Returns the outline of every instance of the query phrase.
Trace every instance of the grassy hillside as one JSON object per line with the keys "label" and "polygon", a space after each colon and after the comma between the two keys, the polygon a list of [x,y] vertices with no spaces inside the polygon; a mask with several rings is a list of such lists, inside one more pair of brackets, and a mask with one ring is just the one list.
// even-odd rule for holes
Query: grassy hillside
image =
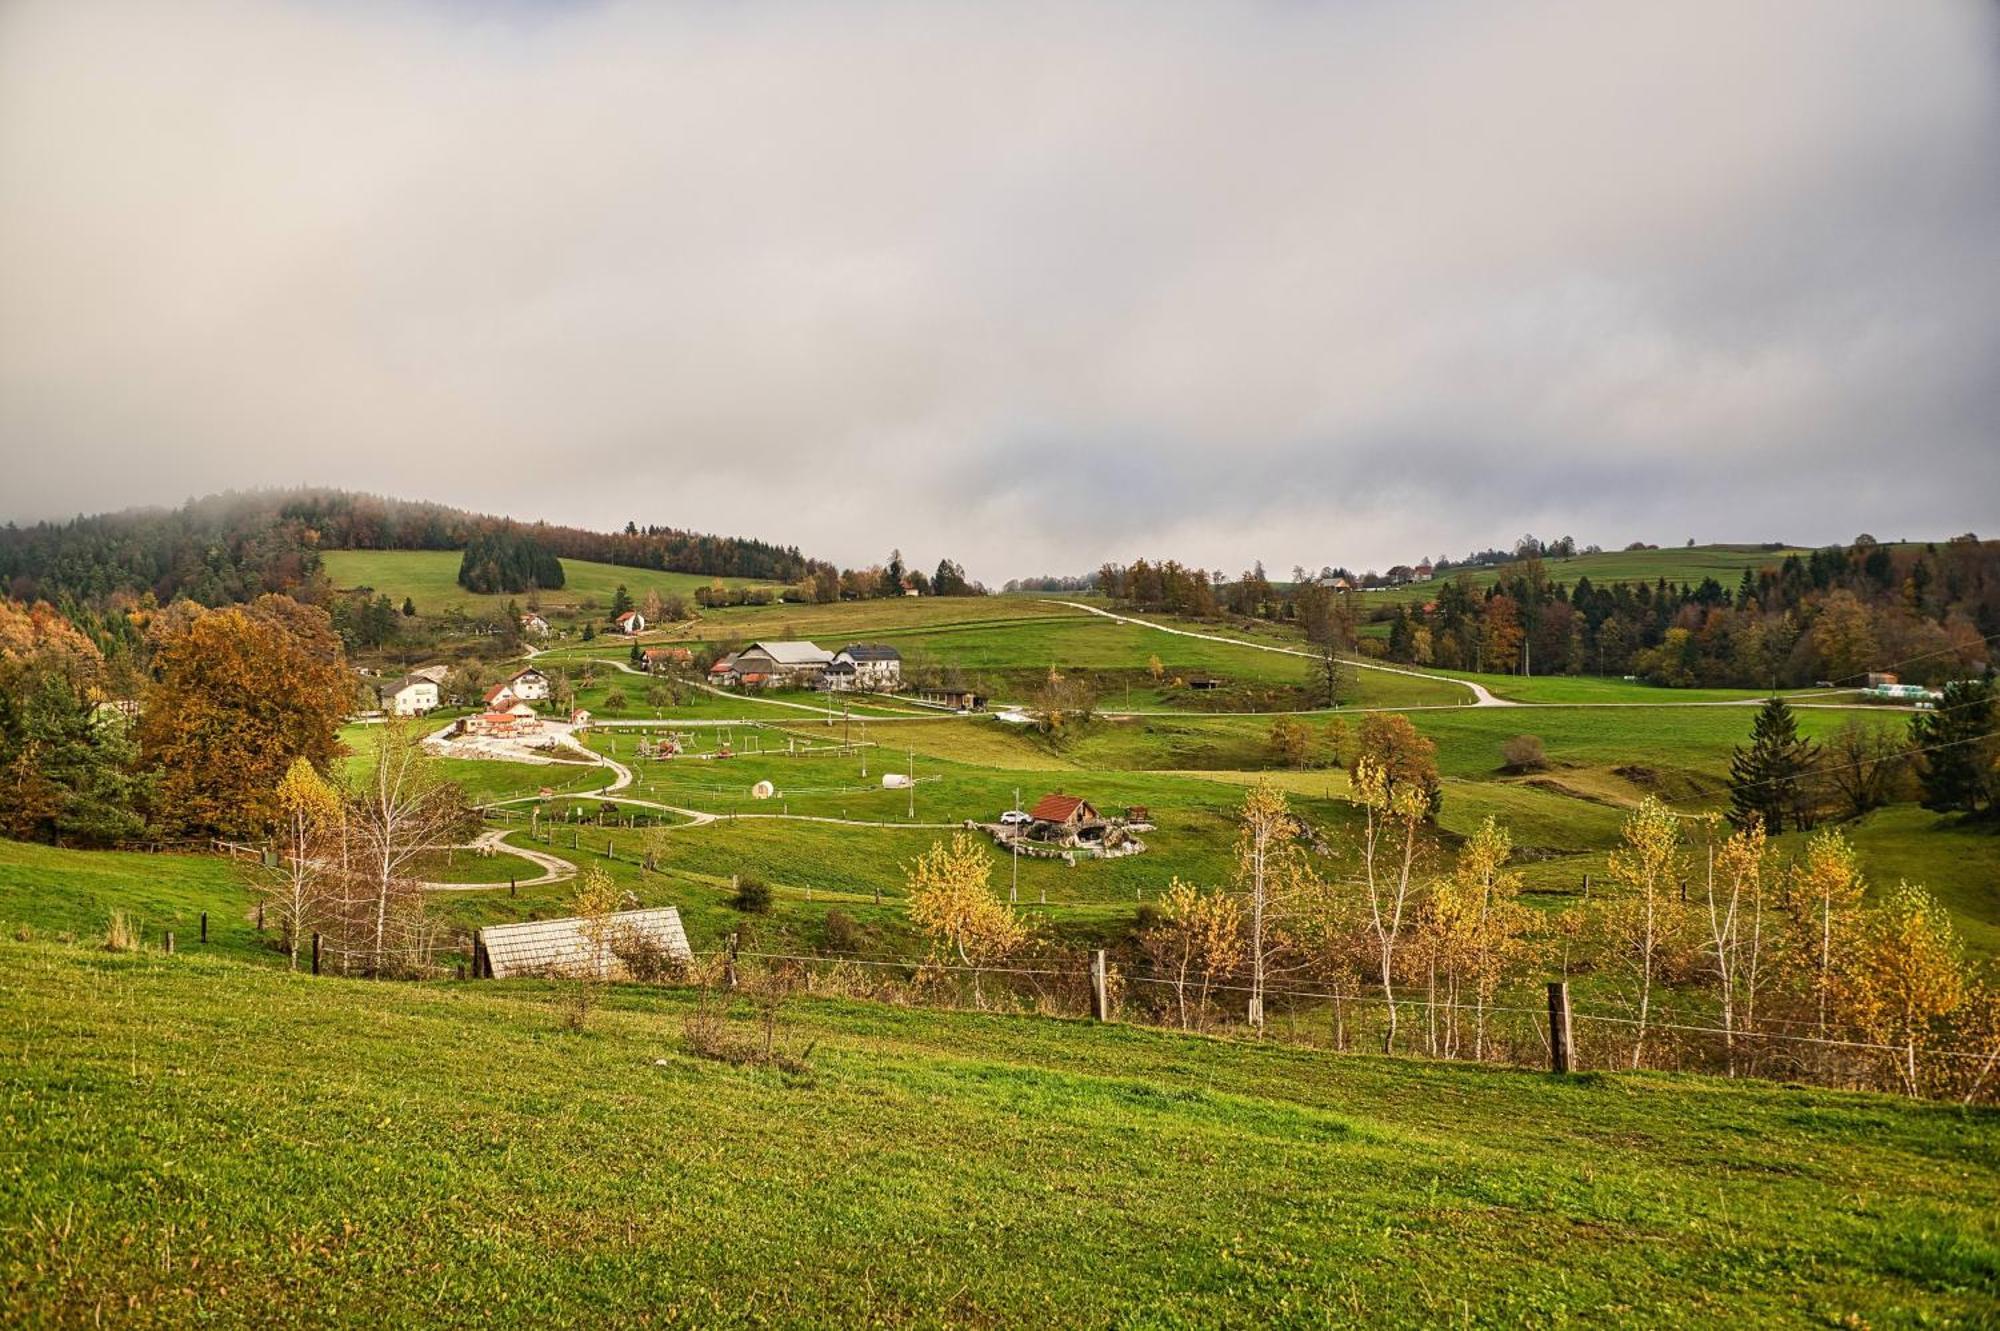
{"label": "grassy hillside", "polygon": [[[408,596],[422,615],[436,615],[453,608],[490,613],[504,607],[507,600],[525,601],[525,596],[479,595],[466,591],[456,580],[462,556],[456,551],[333,551],[322,552],[326,575],[341,590],[365,587],[389,596],[398,606]],[[609,608],[617,585],[624,584],[636,602],[651,589],[663,596],[690,596],[697,587],[709,585],[714,579],[704,575],[663,572],[576,560],[564,560],[565,587],[538,593],[546,613],[571,610],[590,600],[600,608]],[[726,584],[745,586],[771,585],[748,579],[722,579]]]}
{"label": "grassy hillside", "polygon": [[620,992],[584,1035],[564,1033],[543,985],[392,985],[306,978],[207,957],[109,956],[78,947],[0,942],[0,1005],[10,1016],[0,1087],[8,1116],[7,1186],[0,1190],[0,1321],[16,1327],[108,1321],[157,1325],[337,1324],[996,1325],[1978,1325],[2000,1297],[2000,1116],[1863,1096],[1664,1075],[1550,1077],[1237,1044],[1146,1030],[802,999],[781,1017],[780,1041],[809,1052],[805,1074],[734,1067],[690,1054],[679,1029],[692,1000],[683,992]]}
{"label": "grassy hillside", "polygon": [[[1790,547],[1771,551],[1760,545],[1719,544],[1577,555],[1566,559],[1546,559],[1543,564],[1552,579],[1572,584],[1586,575],[1596,584],[1637,581],[1698,584],[1704,577],[1712,577],[1732,591],[1743,571],[1781,563],[1787,555],[1810,553],[1806,548]],[[1364,593],[1363,606],[1407,600],[1421,601],[1433,598],[1444,582],[1457,577],[1456,568],[1438,580]],[[1489,586],[1507,568],[1503,567],[1467,570],[1476,586]]]}

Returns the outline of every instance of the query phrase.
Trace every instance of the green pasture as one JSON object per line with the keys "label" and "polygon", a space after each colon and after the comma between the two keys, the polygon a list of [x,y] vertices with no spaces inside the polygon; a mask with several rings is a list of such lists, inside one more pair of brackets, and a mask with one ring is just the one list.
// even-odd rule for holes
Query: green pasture
{"label": "green pasture", "polygon": [[[694,1000],[686,991],[618,990],[581,1035],[564,1031],[547,982],[409,985],[313,978],[207,956],[109,956],[78,945],[0,941],[0,1006],[9,1016],[0,1085],[9,1124],[0,1205],[0,1320],[11,1326],[111,1323],[168,1326],[656,1323],[711,1326],[1121,1325],[1975,1326],[1989,1321],[2000,1291],[2000,1115],[1870,1096],[1680,1074],[1548,1075],[1234,1042],[1152,1029],[799,998],[780,1014],[775,1038],[805,1059],[799,1073],[733,1066],[693,1055],[680,1032]],[[759,1039],[747,1000],[723,1017],[736,1039]]]}
{"label": "green pasture", "polygon": [[[1543,566],[1551,580],[1573,585],[1584,576],[1600,586],[1621,582],[1654,583],[1663,578],[1671,584],[1697,585],[1709,576],[1733,592],[1744,571],[1779,566],[1789,554],[1808,555],[1811,549],[1797,546],[1768,551],[1760,546],[1722,544],[1576,555],[1566,559],[1544,559]],[[1433,600],[1446,582],[1456,579],[1460,570],[1453,569],[1440,578],[1398,587],[1358,593],[1363,610],[1379,605]],[[1475,587],[1491,586],[1501,575],[1515,570],[1504,564],[1497,567],[1465,570]]]}
{"label": "green pasture", "polygon": [[[365,588],[390,597],[399,607],[406,597],[412,600],[421,616],[435,616],[454,608],[471,613],[495,614],[510,600],[525,605],[528,594],[473,594],[456,582],[463,555],[457,551],[386,551],[334,550],[321,553],[326,574],[337,589]],[[536,592],[545,614],[571,614],[590,602],[606,618],[617,587],[623,584],[637,603],[650,591],[691,599],[695,590],[717,580],[706,575],[677,573],[567,559],[563,563],[565,587]],[[725,585],[750,587],[779,585],[753,579],[723,578]]]}

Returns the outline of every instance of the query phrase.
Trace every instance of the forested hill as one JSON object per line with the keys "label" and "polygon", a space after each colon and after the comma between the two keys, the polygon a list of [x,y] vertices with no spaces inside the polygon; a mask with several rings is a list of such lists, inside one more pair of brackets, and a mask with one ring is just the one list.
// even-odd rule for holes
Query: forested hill
{"label": "forested hill", "polygon": [[151,593],[163,602],[182,596],[210,605],[246,600],[265,592],[301,593],[311,600],[324,583],[318,552],[333,549],[402,550],[460,550],[476,537],[502,531],[530,533],[540,547],[559,557],[677,572],[781,580],[803,577],[808,563],[796,548],[747,539],[632,524],[614,534],[545,523],[531,524],[439,505],[336,490],[301,489],[228,493],[191,501],[177,509],[141,509],[0,529],[0,589],[18,599],[81,603],[117,594]]}

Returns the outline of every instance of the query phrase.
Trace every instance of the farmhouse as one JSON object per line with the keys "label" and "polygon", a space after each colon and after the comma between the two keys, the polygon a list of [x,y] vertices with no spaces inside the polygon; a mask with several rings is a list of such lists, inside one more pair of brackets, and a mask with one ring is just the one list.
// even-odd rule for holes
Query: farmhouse
{"label": "farmhouse", "polygon": [[440,693],[438,683],[432,679],[413,673],[400,678],[382,692],[384,709],[394,716],[421,716],[440,706]]}
{"label": "farmhouse", "polygon": [[852,666],[852,687],[872,691],[893,692],[901,686],[901,655],[896,649],[882,644],[854,643],[843,648],[832,657],[835,664],[844,663]]}
{"label": "farmhouse", "polygon": [[529,701],[546,700],[550,697],[550,683],[546,675],[531,667],[519,671],[507,681],[507,686],[516,698]]}
{"label": "farmhouse", "polygon": [[646,648],[642,654],[642,662],[646,670],[653,673],[685,666],[692,663],[692,651],[684,646]]}
{"label": "farmhouse", "polygon": [[857,688],[857,672],[855,664],[850,660],[843,660],[838,657],[827,666],[821,678],[821,686],[830,691],[851,691]]}
{"label": "farmhouse", "polygon": [[1422,560],[1411,569],[1415,579],[1421,581],[1430,579],[1433,575],[1434,569],[1432,564],[1427,560]]}
{"label": "farmhouse", "polygon": [[766,676],[773,682],[798,685],[816,682],[833,660],[833,654],[807,641],[758,641],[736,655],[735,667],[747,685],[752,674]]}
{"label": "farmhouse", "polygon": [[483,701],[488,711],[504,711],[520,698],[509,682],[502,682],[489,687],[483,695]]}
{"label": "farmhouse", "polygon": [[520,623],[521,631],[528,636],[544,637],[550,633],[550,626],[547,620],[538,614],[534,613],[528,613],[521,616]]}
{"label": "farmhouse", "polygon": [[729,687],[741,681],[736,666],[736,654],[730,653],[717,659],[708,669],[709,682],[714,685]]}
{"label": "farmhouse", "polygon": [[441,687],[445,685],[450,673],[450,667],[440,664],[435,664],[416,668],[408,673],[412,677],[430,680]]}
{"label": "farmhouse", "polygon": [[618,631],[629,636],[636,635],[644,631],[646,624],[644,616],[636,611],[627,611],[615,617],[614,624]]}

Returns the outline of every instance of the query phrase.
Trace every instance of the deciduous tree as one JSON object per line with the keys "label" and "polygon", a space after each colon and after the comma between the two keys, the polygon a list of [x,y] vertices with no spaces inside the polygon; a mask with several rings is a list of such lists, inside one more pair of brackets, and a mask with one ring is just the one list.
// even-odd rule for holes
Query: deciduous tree
{"label": "deciduous tree", "polygon": [[324,923],[340,852],[343,812],[339,794],[303,757],[295,760],[276,790],[275,861],[263,869],[262,895],[280,931],[280,940],[293,970],[297,969],[301,939]]}
{"label": "deciduous tree", "polygon": [[1679,898],[1678,885],[1686,870],[1679,823],[1671,811],[1657,799],[1648,795],[1621,828],[1622,845],[1608,857],[1609,877],[1624,890],[1608,898],[1602,916],[1607,953],[1628,971],[1636,988],[1636,1026],[1630,1064],[1635,1069],[1641,1065],[1651,1016],[1654,989],[1664,970],[1671,965],[1686,941],[1686,911]]}
{"label": "deciduous tree", "polygon": [[157,817],[164,825],[184,831],[232,836],[258,835],[275,820],[277,788],[294,760],[304,758],[318,770],[328,770],[339,750],[338,728],[355,703],[355,687],[326,613],[280,596],[263,596],[252,604],[199,613],[156,643],[154,658],[155,681],[147,691],[138,736],[144,761],[158,772]]}
{"label": "deciduous tree", "polygon": [[1013,911],[995,896],[990,887],[991,861],[983,845],[970,833],[957,832],[949,843],[937,842],[906,870],[910,920],[937,948],[957,957],[960,964],[971,966],[991,965],[1011,955],[1027,943],[1029,932]]}
{"label": "deciduous tree", "polygon": [[1414,873],[1422,844],[1421,829],[1430,808],[1420,781],[1401,779],[1375,756],[1365,753],[1354,763],[1352,793],[1364,812],[1360,857],[1376,960],[1387,1013],[1384,1053],[1393,1053],[1398,1031],[1398,1007],[1394,987],[1397,949],[1407,917],[1413,906]]}
{"label": "deciduous tree", "polygon": [[1206,1025],[1212,987],[1236,970],[1244,956],[1241,904],[1224,892],[1204,892],[1176,877],[1158,903],[1159,922],[1141,933],[1140,941],[1156,975],[1165,979],[1174,991],[1177,1018],[1182,1029],[1198,1029]]}

